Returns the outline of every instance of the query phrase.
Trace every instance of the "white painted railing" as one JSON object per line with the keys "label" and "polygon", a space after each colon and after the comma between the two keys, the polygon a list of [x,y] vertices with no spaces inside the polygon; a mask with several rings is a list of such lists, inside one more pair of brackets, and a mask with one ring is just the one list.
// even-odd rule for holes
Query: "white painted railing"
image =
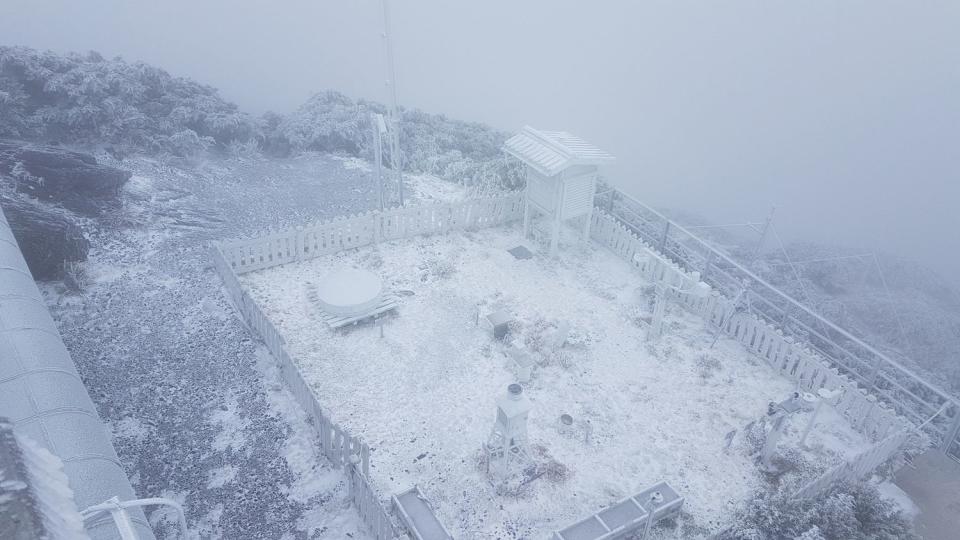
{"label": "white painted railing", "polygon": [[615,189],[596,196],[596,203],[632,233],[642,239],[687,270],[699,270],[705,281],[724,294],[734,296],[743,291],[749,299],[753,314],[764,321],[780,328],[785,335],[795,335],[807,349],[886,404],[894,408],[914,425],[925,425],[924,429],[946,449],[960,431],[960,401],[911,370],[765,281],[721,251],[643,203]]}
{"label": "white painted railing", "polygon": [[828,491],[834,486],[841,483],[858,481],[866,477],[879,467],[897,454],[910,437],[910,433],[907,429],[892,434],[857,456],[829,470],[813,481],[807,484],[794,494],[793,498],[815,498]]}
{"label": "white painted railing", "polygon": [[[797,389],[817,394],[818,389],[841,390],[831,405],[846,418],[852,427],[875,442],[868,450],[828,470],[796,492],[793,498],[815,498],[840,483],[861,480],[899,453],[917,427],[852,379],[804,344],[798,342],[755,314],[737,312],[734,301],[715,290],[708,298],[697,298],[691,295],[674,295],[675,300],[762,359],[774,370],[797,384]],[[593,213],[592,238],[629,262],[649,281],[674,285],[693,278],[692,274],[675,262],[666,265],[661,261],[669,259],[609,214],[599,209]]]}
{"label": "white painted railing", "polygon": [[[911,427],[910,422],[858,385],[856,381],[842,373],[806,345],[784,335],[781,330],[756,315],[736,311],[734,301],[715,290],[709,297],[701,299],[688,295],[677,296],[676,300],[762,359],[774,370],[796,383],[799,390],[815,393],[822,388],[841,391],[834,405],[856,430],[876,441],[895,431]],[[657,262],[666,257],[603,210],[594,211],[591,235],[594,240],[610,249],[636,268],[647,280],[676,284],[691,278],[690,273],[675,263],[667,265]]]}

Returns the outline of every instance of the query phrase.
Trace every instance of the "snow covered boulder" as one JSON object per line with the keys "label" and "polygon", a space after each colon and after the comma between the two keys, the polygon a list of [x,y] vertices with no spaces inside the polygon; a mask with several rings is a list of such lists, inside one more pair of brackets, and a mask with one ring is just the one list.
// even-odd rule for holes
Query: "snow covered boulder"
{"label": "snow covered boulder", "polygon": [[121,189],[131,176],[131,172],[99,164],[94,156],[57,147],[0,139],[0,176],[6,176],[17,191],[28,194],[42,201],[58,203],[69,209],[85,215],[99,216],[104,209],[115,203]]}
{"label": "snow covered boulder", "polygon": [[53,280],[63,277],[66,264],[86,261],[90,245],[70,211],[50,205],[46,205],[18,194],[5,195],[0,192],[0,205],[8,221],[34,279],[39,280]]}

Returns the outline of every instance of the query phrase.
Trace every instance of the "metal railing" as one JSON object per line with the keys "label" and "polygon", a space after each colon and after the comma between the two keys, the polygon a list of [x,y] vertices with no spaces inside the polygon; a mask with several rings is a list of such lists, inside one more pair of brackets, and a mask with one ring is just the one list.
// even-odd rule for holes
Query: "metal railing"
{"label": "metal railing", "polygon": [[702,279],[729,298],[741,296],[747,309],[804,343],[835,367],[891,406],[915,425],[924,425],[927,433],[933,436],[943,450],[947,450],[956,437],[960,418],[960,401],[871,345],[821,315],[743,266],[730,256],[643,203],[615,189],[596,194],[595,203],[626,227],[689,271],[700,271]]}

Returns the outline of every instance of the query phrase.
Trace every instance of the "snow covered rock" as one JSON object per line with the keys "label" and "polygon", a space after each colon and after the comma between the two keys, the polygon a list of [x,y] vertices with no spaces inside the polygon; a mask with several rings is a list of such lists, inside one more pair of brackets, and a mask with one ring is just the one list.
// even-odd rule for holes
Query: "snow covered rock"
{"label": "snow covered rock", "polygon": [[70,151],[61,148],[0,139],[0,176],[6,176],[14,181],[16,190],[45,201],[58,203],[69,209],[85,215],[99,215],[104,208],[115,202],[121,188],[131,176],[130,172],[113,167],[98,164],[96,158],[88,154]]}
{"label": "snow covered rock", "polygon": [[5,214],[33,277],[37,280],[52,280],[62,277],[65,263],[86,261],[90,244],[82,233],[75,216],[64,209],[40,203],[16,194],[5,195],[0,192],[0,206]]}

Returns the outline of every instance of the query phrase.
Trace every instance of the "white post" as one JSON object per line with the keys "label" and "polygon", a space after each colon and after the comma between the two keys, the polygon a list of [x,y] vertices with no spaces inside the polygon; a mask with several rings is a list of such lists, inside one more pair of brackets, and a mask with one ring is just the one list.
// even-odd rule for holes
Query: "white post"
{"label": "white post", "polygon": [[529,233],[531,213],[529,197],[529,183],[524,191],[523,235],[524,240],[528,239]]}
{"label": "white post", "polygon": [[817,403],[815,408],[801,438],[800,443],[801,446],[806,446],[805,442],[815,423],[824,403],[828,401],[833,402],[841,393],[843,389],[830,390],[826,388],[820,388],[817,392]]}
{"label": "white post", "polygon": [[588,244],[590,240],[590,233],[592,222],[592,216],[594,209],[594,203],[593,198],[595,197],[596,189],[596,176],[594,176],[591,181],[591,190],[594,195],[591,198],[591,203],[585,218],[585,222],[583,230],[583,241]]}
{"label": "white post", "polygon": [[112,517],[122,540],[138,540],[139,536],[135,531],[129,515],[125,509],[119,505],[119,500],[116,496],[110,500],[118,504],[109,510]]}
{"label": "white post", "polygon": [[653,340],[657,339],[663,334],[663,321],[665,314],[667,299],[667,294],[666,287],[662,282],[657,282],[655,286],[655,294],[656,298],[651,320],[651,323],[647,333],[647,340]]}
{"label": "white post", "polygon": [[592,206],[588,212],[585,216],[585,221],[582,234],[583,235],[582,240],[585,243],[589,243],[590,239],[590,232],[591,228],[592,220],[593,207]]}
{"label": "white post", "polygon": [[558,208],[555,215],[552,230],[551,240],[550,247],[550,256],[556,256],[558,252],[558,248],[559,238],[561,226],[561,221]]}
{"label": "white post", "polygon": [[381,126],[383,123],[382,115],[376,114],[371,115],[374,134],[374,149],[377,178],[379,205],[380,212],[383,212],[385,207],[384,200],[384,187],[382,167],[382,133]]}
{"label": "white post", "polygon": [[783,412],[778,412],[774,418],[771,430],[767,435],[764,447],[761,452],[761,462],[764,468],[768,470],[772,468],[771,460],[776,451],[777,444],[782,434],[782,431],[786,421],[787,414]]}
{"label": "white post", "polygon": [[655,522],[655,514],[657,509],[662,503],[664,498],[660,491],[655,491],[650,496],[644,509],[648,511],[646,526],[640,540],[646,540],[650,530]]}
{"label": "white post", "polygon": [[562,221],[562,216],[563,202],[565,195],[564,183],[566,176],[566,171],[561,171],[555,178],[553,220],[550,250],[551,256],[556,256],[558,251],[559,239]]}
{"label": "white post", "polygon": [[813,413],[812,414],[804,431],[800,440],[800,446],[806,447],[806,440],[811,431],[820,412],[822,408],[824,401],[823,399],[819,399]]}

